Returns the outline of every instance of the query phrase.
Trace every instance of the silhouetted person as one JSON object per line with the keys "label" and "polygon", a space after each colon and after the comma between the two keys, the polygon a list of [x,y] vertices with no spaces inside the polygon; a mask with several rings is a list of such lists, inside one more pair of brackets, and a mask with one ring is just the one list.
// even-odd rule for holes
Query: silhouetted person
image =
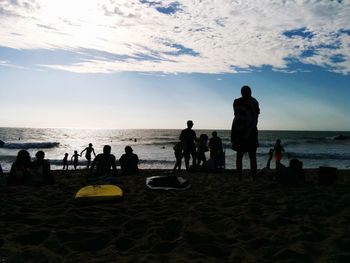
{"label": "silhouetted person", "polygon": [[[116,175],[117,171],[116,164],[116,160],[115,156],[111,153],[111,146],[107,145],[105,145],[103,149],[103,153],[96,156],[91,165],[90,174],[94,174],[94,176],[98,177],[101,176],[107,176]],[[96,165],[96,169],[95,173],[94,173],[94,169]],[[113,173],[112,174],[111,168],[113,169]]]}
{"label": "silhouetted person", "polygon": [[300,184],[305,182],[305,176],[303,168],[303,163],[297,159],[291,159],[289,165],[289,167],[285,167],[283,164],[279,164],[276,170],[276,181],[283,184],[291,185],[295,185]]}
{"label": "silhouetted person", "polygon": [[74,168],[76,171],[78,163],[79,159],[79,156],[80,156],[77,151],[74,151],[74,153],[71,158],[71,160],[73,163]]}
{"label": "silhouetted person", "polygon": [[208,145],[208,136],[205,134],[201,134],[197,143],[197,163],[199,166],[202,162],[203,166],[206,162],[206,160],[205,151],[206,153],[209,149],[207,143]]}
{"label": "silhouetted person", "polygon": [[280,164],[280,162],[282,158],[282,153],[285,151],[283,145],[282,147],[281,141],[282,140],[278,139],[277,138],[276,143],[274,147],[275,156],[276,168],[277,169]]}
{"label": "silhouetted person", "polygon": [[91,162],[91,158],[92,152],[96,158],[96,155],[93,147],[91,146],[94,146],[90,143],[89,142],[89,146],[84,149],[80,154],[81,156],[85,150],[86,151],[85,156],[85,157],[87,160],[87,168],[89,168]]}
{"label": "silhouetted person", "polygon": [[50,165],[49,161],[44,159],[46,154],[42,151],[38,151],[36,154],[36,159],[32,164],[32,171],[31,182],[36,185],[49,184],[53,184],[54,182],[54,178],[52,174],[50,169]]}
{"label": "silhouetted person", "polygon": [[65,170],[65,167],[67,171],[68,169],[68,155],[70,154],[66,153],[65,154],[65,155],[63,159],[63,170]]}
{"label": "silhouetted person", "polygon": [[212,137],[209,141],[210,157],[214,162],[214,169],[221,168],[223,168],[224,164],[224,161],[221,159],[224,158],[223,154],[223,147],[221,138],[217,136],[217,132],[215,131],[212,132]]}
{"label": "silhouetted person", "polygon": [[17,155],[15,162],[12,164],[10,172],[8,178],[8,185],[25,185],[29,183],[30,181],[30,177],[31,173],[30,168],[31,170],[31,160],[29,152],[25,150],[20,150]]}
{"label": "silhouetted person", "polygon": [[176,162],[174,168],[173,167],[174,173],[176,169],[181,170],[183,154],[183,144],[180,140],[180,142],[177,142],[173,148],[174,149],[174,153],[176,160]]}
{"label": "silhouetted person", "polygon": [[193,163],[194,167],[196,164],[196,148],[195,143],[197,139],[195,131],[192,130],[193,124],[192,120],[188,120],[187,123],[187,128],[183,130],[182,131],[179,138],[183,145],[185,162],[186,170],[190,169],[189,168],[189,161],[191,155]]}
{"label": "silhouetted person", "polygon": [[249,86],[243,86],[241,90],[242,97],[234,100],[233,106],[234,112],[234,119],[232,124],[231,135],[231,141],[233,150],[237,151],[236,165],[237,173],[240,181],[242,178],[242,160],[245,153],[249,154],[251,174],[254,181],[257,170],[256,152],[258,145],[258,129],[257,131],[258,116],[260,112],[259,104],[257,100],[251,96],[251,90]]}
{"label": "silhouetted person", "polygon": [[125,149],[125,154],[124,154],[120,157],[119,162],[121,166],[122,173],[125,175],[137,174],[139,172],[138,165],[139,159],[137,155],[133,153],[133,149],[129,146],[126,146]]}
{"label": "silhouetted person", "polygon": [[266,168],[269,169],[270,169],[270,166],[274,151],[274,149],[270,149],[269,152],[269,158],[267,162]]}

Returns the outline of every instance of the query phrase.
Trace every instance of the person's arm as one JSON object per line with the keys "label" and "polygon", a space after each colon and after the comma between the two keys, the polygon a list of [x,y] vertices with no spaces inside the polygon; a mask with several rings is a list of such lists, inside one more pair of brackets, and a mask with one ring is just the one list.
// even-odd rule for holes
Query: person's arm
{"label": "person's arm", "polygon": [[113,156],[112,165],[112,169],[114,174],[117,175],[117,173],[116,160],[115,156]]}
{"label": "person's arm", "polygon": [[92,150],[92,151],[95,157],[96,157],[96,155],[93,147]]}
{"label": "person's arm", "polygon": [[124,153],[119,159],[119,163],[122,171],[123,169],[124,171]]}
{"label": "person's arm", "polygon": [[97,157],[96,159],[95,157],[91,164],[90,171],[90,175],[92,175],[94,169],[97,161]]}
{"label": "person's arm", "polygon": [[184,137],[183,132],[184,134],[183,130],[180,134],[179,139],[181,141],[183,141],[183,135]]}
{"label": "person's arm", "polygon": [[87,148],[85,148],[80,154],[80,155],[84,154],[82,153],[87,150]]}
{"label": "person's arm", "polygon": [[258,102],[253,98],[251,98],[248,103],[253,113],[254,117],[253,121],[245,135],[246,138],[248,138],[255,128],[257,128],[258,121],[258,117],[260,113],[260,110]]}

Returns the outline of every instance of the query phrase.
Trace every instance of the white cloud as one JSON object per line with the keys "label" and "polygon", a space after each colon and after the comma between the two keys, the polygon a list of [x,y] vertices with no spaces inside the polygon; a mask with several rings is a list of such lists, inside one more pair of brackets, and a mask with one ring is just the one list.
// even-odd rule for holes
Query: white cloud
{"label": "white cloud", "polygon": [[[94,57],[71,64],[53,65],[41,65],[47,67],[83,73],[107,73],[123,71],[158,72],[167,72],[234,73],[238,69],[245,71],[252,67],[260,67],[268,64],[277,70],[292,72],[299,69],[291,68],[288,63],[291,60],[324,67],[335,72],[346,74],[350,73],[350,31],[339,32],[344,29],[350,30],[350,1],[292,0],[288,1],[272,0],[268,1],[244,0],[201,0],[163,1],[156,3],[149,1],[123,0],[16,0],[1,0],[0,5],[0,46],[18,49],[40,49],[63,50],[79,52],[83,49],[90,50],[98,50],[125,57],[125,59],[118,59],[114,57]],[[287,38],[283,32],[303,28],[313,36],[309,38],[296,35]],[[304,52],[312,50],[312,56],[302,56]],[[340,61],[334,61],[334,56],[342,57]]]}

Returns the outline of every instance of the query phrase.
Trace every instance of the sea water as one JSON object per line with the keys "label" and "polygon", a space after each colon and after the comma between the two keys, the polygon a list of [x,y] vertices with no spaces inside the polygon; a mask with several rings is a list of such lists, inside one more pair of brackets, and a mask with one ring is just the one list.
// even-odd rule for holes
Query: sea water
{"label": "sea water", "polygon": [[[130,145],[139,157],[141,169],[172,169],[175,163],[173,147],[178,140],[181,130],[111,130],[93,129],[15,128],[0,128],[0,138],[5,144],[0,149],[0,163],[4,171],[8,171],[19,150],[27,149],[33,158],[38,150],[44,150],[45,158],[50,160],[52,169],[61,169],[65,152],[69,154],[68,159],[70,159],[76,149],[79,153],[91,143],[97,154],[102,152],[103,146],[107,144],[112,146],[112,153],[118,159],[124,152],[125,146]],[[259,131],[259,140],[260,146],[257,151],[257,160],[259,169],[265,167],[267,162],[269,149],[274,147],[276,139],[281,139],[285,152],[281,163],[288,165],[290,159],[296,158],[302,161],[305,168],[316,168],[320,166],[332,166],[344,170],[350,163],[350,132],[320,131]],[[229,130],[216,130],[223,141],[226,159],[226,168],[231,169],[235,168],[235,153],[231,148]],[[206,134],[210,137],[213,130],[195,130],[197,135]],[[80,168],[85,168],[86,162],[84,155],[79,159]],[[244,156],[244,168],[249,168],[249,158]],[[209,159],[209,151],[205,154]],[[274,168],[273,160],[270,167]]]}

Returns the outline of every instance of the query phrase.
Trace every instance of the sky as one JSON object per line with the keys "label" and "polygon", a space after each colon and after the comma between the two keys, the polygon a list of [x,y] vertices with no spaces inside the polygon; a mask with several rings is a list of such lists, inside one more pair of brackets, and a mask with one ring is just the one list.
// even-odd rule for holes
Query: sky
{"label": "sky", "polygon": [[188,119],[193,120],[195,129],[230,129],[233,116],[232,102],[239,96],[242,85],[250,85],[253,96],[260,102],[259,130],[350,130],[350,0],[230,0],[184,0],[180,1],[118,0],[0,0],[0,127],[57,127],[126,129],[145,128],[181,129],[185,126]]}

